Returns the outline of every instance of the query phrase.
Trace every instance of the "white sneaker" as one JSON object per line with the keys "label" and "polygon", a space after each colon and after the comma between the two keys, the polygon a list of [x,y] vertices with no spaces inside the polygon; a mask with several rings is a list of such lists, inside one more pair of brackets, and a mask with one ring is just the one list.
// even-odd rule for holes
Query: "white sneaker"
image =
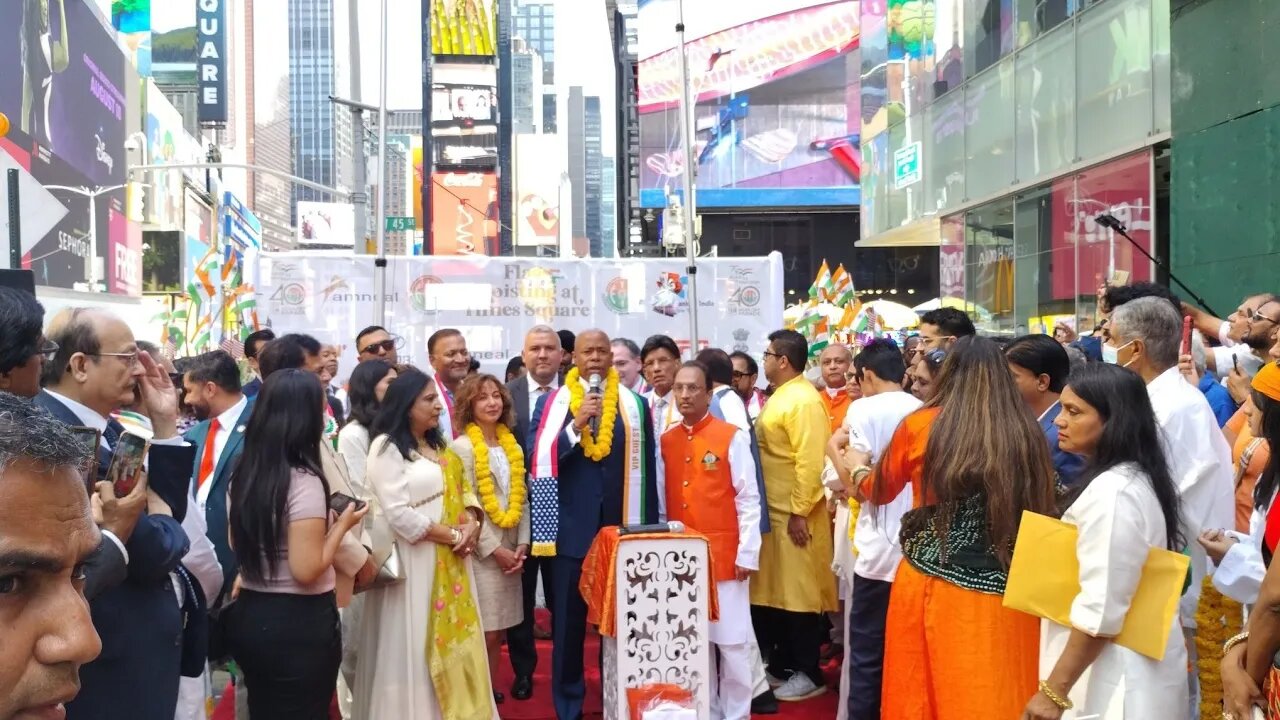
{"label": "white sneaker", "polygon": [[789,678],[778,678],[766,670],[765,674],[766,676],[766,681],[771,689],[776,689],[784,685]]}
{"label": "white sneaker", "polygon": [[807,674],[800,672],[795,672],[784,684],[775,690],[775,695],[779,701],[798,702],[822,695],[826,692],[826,688],[816,685]]}

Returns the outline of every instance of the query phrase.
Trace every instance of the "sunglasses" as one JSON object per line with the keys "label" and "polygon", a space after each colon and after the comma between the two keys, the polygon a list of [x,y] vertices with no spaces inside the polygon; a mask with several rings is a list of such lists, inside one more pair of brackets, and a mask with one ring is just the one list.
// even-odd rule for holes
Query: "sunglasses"
{"label": "sunglasses", "polygon": [[372,354],[376,353],[380,350],[383,352],[389,352],[403,347],[403,339],[398,337],[394,337],[382,341],[369,344],[359,351],[364,354]]}
{"label": "sunglasses", "polygon": [[738,371],[733,371],[731,376],[735,379],[741,379],[750,377],[750,373]]}

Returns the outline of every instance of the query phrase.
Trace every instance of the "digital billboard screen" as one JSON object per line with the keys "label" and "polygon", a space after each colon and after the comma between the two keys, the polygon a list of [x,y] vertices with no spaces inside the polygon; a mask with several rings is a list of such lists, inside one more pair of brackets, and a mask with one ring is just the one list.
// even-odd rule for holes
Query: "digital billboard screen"
{"label": "digital billboard screen", "polygon": [[[860,120],[858,84],[859,3],[855,0],[744,0],[727,6],[720,3],[685,3],[685,18],[690,94],[695,99],[693,137],[699,207],[810,207],[859,205]],[[679,194],[686,160],[678,112],[682,100],[676,0],[642,0],[639,9],[640,39],[639,92],[642,207],[665,207],[667,193]]]}
{"label": "digital billboard screen", "polygon": [[498,231],[497,174],[485,172],[437,172],[432,175],[431,200],[432,218],[431,255],[497,255]]}
{"label": "digital billboard screen", "polygon": [[[0,142],[0,150],[8,152],[68,208],[69,215],[31,250],[30,261],[38,283],[65,288],[86,280],[92,257],[101,258],[104,270],[113,247],[128,246],[128,222],[112,222],[113,213],[124,218],[126,159],[124,151],[129,87],[138,83],[137,72],[88,3],[73,1],[14,0],[0,3],[0,109],[10,118],[13,128]],[[96,279],[106,285],[101,273]]]}

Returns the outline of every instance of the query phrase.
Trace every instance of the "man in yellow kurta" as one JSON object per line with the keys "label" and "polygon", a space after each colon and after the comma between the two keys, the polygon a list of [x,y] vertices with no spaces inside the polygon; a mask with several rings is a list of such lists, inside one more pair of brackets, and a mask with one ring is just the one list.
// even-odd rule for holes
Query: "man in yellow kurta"
{"label": "man in yellow kurta", "polygon": [[832,530],[827,513],[821,476],[825,447],[831,431],[825,406],[817,391],[802,375],[809,349],[802,334],[784,329],[769,335],[770,347],[764,354],[764,372],[776,391],[763,408],[756,425],[772,532],[763,538],[758,576],[751,584],[753,619],[761,651],[765,654],[771,683],[777,683],[777,700],[798,701],[826,692],[819,666],[819,650],[824,639],[823,614],[838,609],[835,579],[830,567],[833,550]]}

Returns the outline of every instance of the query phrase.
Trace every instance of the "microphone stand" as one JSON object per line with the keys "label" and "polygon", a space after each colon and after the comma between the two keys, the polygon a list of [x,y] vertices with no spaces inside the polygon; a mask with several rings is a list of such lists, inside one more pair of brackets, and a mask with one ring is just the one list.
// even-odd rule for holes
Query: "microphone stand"
{"label": "microphone stand", "polygon": [[1167,274],[1169,278],[1187,293],[1193,300],[1210,314],[1216,317],[1220,317],[1207,303],[1204,299],[1179,279],[1166,264],[1156,258],[1131,237],[1122,223],[1112,215],[1103,214],[1094,219],[1099,224],[1116,232],[1127,240],[1144,256]]}

